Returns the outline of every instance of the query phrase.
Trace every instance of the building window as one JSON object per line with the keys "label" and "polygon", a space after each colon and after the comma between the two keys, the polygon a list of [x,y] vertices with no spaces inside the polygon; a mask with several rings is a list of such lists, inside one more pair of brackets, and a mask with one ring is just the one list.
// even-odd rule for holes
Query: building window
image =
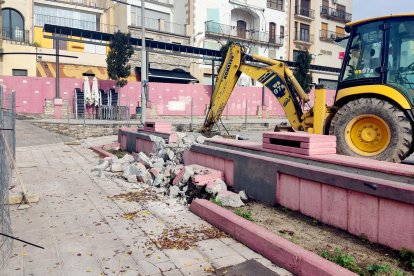
{"label": "building window", "polygon": [[43,27],[45,24],[49,24],[86,30],[94,31],[107,31],[105,30],[101,30],[100,27],[99,21],[96,14],[94,13],[77,10],[35,4],[34,9],[34,21],[35,26]]}
{"label": "building window", "polygon": [[276,24],[274,22],[270,22],[269,25],[269,42],[271,43],[275,43],[276,41]]}
{"label": "building window", "polygon": [[12,69],[12,76],[27,76],[28,74],[28,70],[26,69]]}
{"label": "building window", "polygon": [[278,9],[276,10],[284,11],[284,1],[282,0],[267,0],[267,7],[273,9]]}
{"label": "building window", "polygon": [[293,50],[293,61],[296,62],[300,54],[304,52],[303,51],[295,50]]}
{"label": "building window", "polygon": [[16,10],[8,8],[6,8],[2,10],[2,33],[1,33],[3,38],[16,41],[24,41],[25,32],[24,31],[24,19],[22,15]]}
{"label": "building window", "polygon": [[310,42],[310,26],[305,24],[300,24],[300,36],[299,40],[302,41],[306,42]]}
{"label": "building window", "polygon": [[285,29],[283,25],[281,25],[280,28],[280,35],[281,39],[283,39],[285,35]]}
{"label": "building window", "polygon": [[247,24],[246,22],[242,20],[238,20],[237,23],[237,36],[240,38],[244,38],[244,39],[246,38],[246,34]]}

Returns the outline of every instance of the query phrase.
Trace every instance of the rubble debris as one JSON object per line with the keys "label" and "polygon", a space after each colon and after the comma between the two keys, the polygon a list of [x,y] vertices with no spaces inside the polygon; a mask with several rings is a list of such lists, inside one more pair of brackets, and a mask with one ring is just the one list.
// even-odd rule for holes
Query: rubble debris
{"label": "rubble debris", "polygon": [[239,207],[244,205],[243,200],[248,200],[246,195],[243,190],[239,194],[228,191],[227,185],[224,181],[224,175],[221,171],[193,164],[185,166],[183,164],[183,155],[184,151],[189,149],[194,143],[204,143],[205,138],[201,136],[195,138],[193,135],[184,133],[177,133],[177,142],[167,144],[163,138],[154,135],[150,135],[150,139],[155,143],[155,152],[148,154],[143,152],[128,154],[119,159],[115,157],[102,159],[99,163],[93,170],[99,172],[99,176],[111,178],[122,178],[129,182],[132,189],[138,189],[138,191],[133,193],[123,194],[115,196],[114,199],[124,198],[129,201],[146,201],[159,198],[152,195],[169,195],[172,201],[186,205],[192,202],[193,198],[200,198],[209,199],[215,197],[222,201],[224,206]]}
{"label": "rubble debris", "polygon": [[216,199],[221,202],[223,206],[232,207],[236,208],[239,207],[244,206],[244,204],[239,194],[234,193],[230,191],[221,191],[217,194]]}
{"label": "rubble debris", "polygon": [[205,142],[206,139],[207,138],[202,135],[200,135],[196,138],[196,142],[202,144]]}
{"label": "rubble debris", "polygon": [[241,199],[245,201],[249,199],[248,198],[246,192],[243,190],[238,193]]}

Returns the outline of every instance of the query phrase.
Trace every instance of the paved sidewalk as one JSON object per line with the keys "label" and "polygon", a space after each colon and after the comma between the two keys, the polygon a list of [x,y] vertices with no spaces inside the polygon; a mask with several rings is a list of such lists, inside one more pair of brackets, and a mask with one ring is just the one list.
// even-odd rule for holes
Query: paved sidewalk
{"label": "paved sidewalk", "polygon": [[[160,237],[168,230],[186,227],[197,229],[211,226],[178,204],[174,204],[166,197],[159,195],[159,199],[139,202],[129,202],[111,197],[115,195],[137,190],[131,188],[130,184],[120,179],[99,178],[91,170],[98,162],[98,156],[88,149],[88,145],[99,145],[116,140],[116,136],[86,139],[87,145],[69,146],[62,143],[24,147],[17,147],[17,159],[23,179],[30,193],[40,194],[40,201],[27,210],[17,210],[17,206],[11,207],[11,218],[14,235],[22,239],[44,246],[45,251],[16,241],[8,264],[1,275],[179,275],[211,275],[210,270],[229,266],[241,263],[248,259],[255,259],[269,267],[280,275],[291,275],[287,271],[273,265],[266,259],[230,238],[211,239],[195,243],[192,249],[187,250],[165,249],[161,250],[156,244]],[[126,213],[136,212],[134,219],[125,219]]]}

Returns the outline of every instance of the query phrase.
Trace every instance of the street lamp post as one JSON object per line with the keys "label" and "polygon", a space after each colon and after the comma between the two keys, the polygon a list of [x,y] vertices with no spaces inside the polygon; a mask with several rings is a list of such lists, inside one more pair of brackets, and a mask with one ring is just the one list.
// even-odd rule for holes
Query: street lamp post
{"label": "street lamp post", "polygon": [[148,82],[147,69],[147,57],[146,53],[145,32],[145,0],[141,0],[141,37],[142,41],[141,56],[141,117],[142,123],[144,123],[145,125],[146,119],[146,110],[147,92],[146,94]]}

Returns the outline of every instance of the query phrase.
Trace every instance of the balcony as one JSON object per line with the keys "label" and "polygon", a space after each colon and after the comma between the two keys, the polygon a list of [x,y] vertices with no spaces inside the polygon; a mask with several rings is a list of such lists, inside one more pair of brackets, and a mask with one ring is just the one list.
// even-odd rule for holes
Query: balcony
{"label": "balcony", "polygon": [[325,30],[320,30],[320,40],[322,41],[334,43],[336,38],[340,38],[345,36],[345,34],[343,34],[331,31]]}
{"label": "balcony", "polygon": [[251,30],[239,29],[235,26],[226,25],[214,22],[207,21],[205,24],[205,30],[206,36],[212,36],[219,37],[232,38],[245,41],[249,41],[261,43],[266,44],[270,44],[274,45],[278,47],[283,46],[284,39],[279,36],[275,35],[271,35],[267,32],[262,32],[255,30]]}
{"label": "balcony", "polygon": [[294,42],[298,43],[309,44],[313,44],[314,42],[314,35],[306,32],[296,32],[295,31]]}
{"label": "balcony", "polygon": [[16,28],[17,29],[7,28],[2,28],[1,33],[1,37],[3,40],[19,44],[28,44],[30,43],[29,38],[29,31]]}
{"label": "balcony", "polygon": [[295,17],[298,17],[307,20],[311,20],[315,19],[314,12],[315,11],[310,9],[299,7],[301,6],[295,6]]}
{"label": "balcony", "polygon": [[[162,20],[163,19],[159,19],[147,18],[146,16],[145,21],[145,28],[149,30],[168,33],[184,36],[188,36],[186,28],[186,25],[171,22]],[[132,16],[132,21],[131,26],[137,27],[141,27],[141,17],[139,16]]]}
{"label": "balcony", "polygon": [[85,30],[101,32],[110,34],[114,33],[118,30],[117,26],[104,24],[100,24],[96,22],[80,20],[69,18],[60,17],[38,14],[34,14],[34,25],[42,28],[45,24],[49,24],[61,26],[68,27],[76,28]]}
{"label": "balcony", "polygon": [[[46,0],[49,2],[62,3],[72,5],[80,6],[89,8],[102,9],[106,9],[108,8],[111,1],[105,0]],[[163,1],[167,1],[169,0],[165,0]]]}
{"label": "balcony", "polygon": [[345,11],[332,8],[325,6],[321,6],[320,9],[321,7],[320,13],[321,17],[326,17],[324,18],[330,19],[341,22],[346,23],[351,21],[352,19],[352,14],[348,13]]}

